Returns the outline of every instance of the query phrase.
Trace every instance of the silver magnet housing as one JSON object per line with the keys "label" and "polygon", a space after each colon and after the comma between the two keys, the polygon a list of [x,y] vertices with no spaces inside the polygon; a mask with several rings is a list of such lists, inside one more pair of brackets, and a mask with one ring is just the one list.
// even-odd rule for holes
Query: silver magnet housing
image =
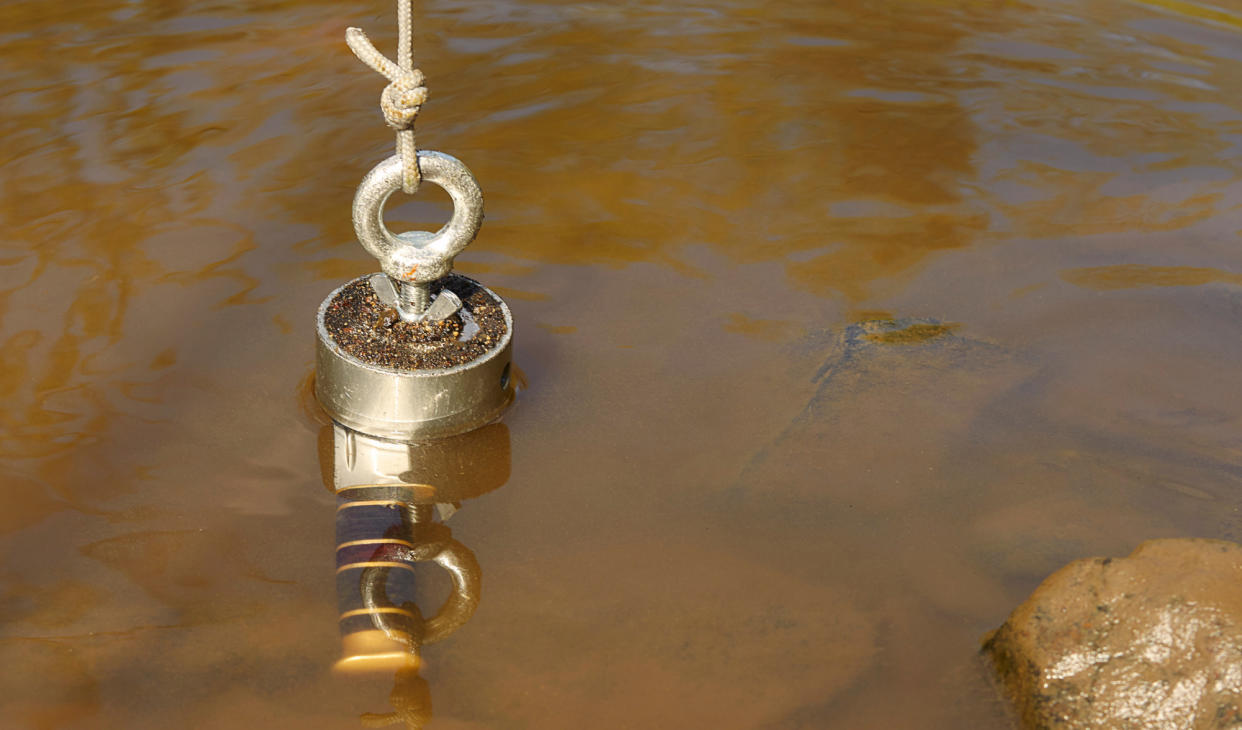
{"label": "silver magnet housing", "polygon": [[362,433],[385,439],[415,442],[446,437],[473,430],[498,419],[514,397],[514,385],[510,376],[513,323],[511,312],[503,300],[492,291],[465,277],[450,275],[464,279],[483,290],[503,314],[506,327],[504,335],[485,353],[463,364],[441,369],[395,369],[367,363],[344,351],[333,339],[327,329],[325,319],[329,305],[350,282],[334,291],[318,309],[315,392],[320,404],[334,421]]}
{"label": "silver magnet housing", "polygon": [[[325,324],[328,307],[350,282],[334,291],[318,309],[315,392],[321,405],[334,421],[358,432],[383,439],[412,442],[442,438],[470,431],[496,420],[513,399],[514,389],[510,376],[513,321],[510,310],[498,295],[472,280],[450,273],[454,257],[473,241],[483,220],[483,196],[467,166],[451,156],[431,151],[419,151],[416,158],[424,181],[443,186],[454,202],[453,218],[434,234],[415,230],[395,236],[383,223],[384,202],[403,185],[402,158],[395,156],[379,163],[364,177],[355,194],[352,217],[359,242],[380,261],[386,280],[376,292],[383,300],[385,292],[400,296],[395,308],[403,319],[437,318],[435,310],[428,311],[431,284],[456,278],[478,287],[504,315],[505,332],[489,350],[465,363],[443,369],[399,369],[371,364],[348,353],[333,339]],[[472,317],[470,303],[462,303],[463,319]]]}

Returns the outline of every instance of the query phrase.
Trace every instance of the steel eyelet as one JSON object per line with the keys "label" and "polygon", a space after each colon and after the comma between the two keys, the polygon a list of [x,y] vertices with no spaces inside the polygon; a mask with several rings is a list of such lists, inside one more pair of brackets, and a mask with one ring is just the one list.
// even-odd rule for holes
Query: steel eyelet
{"label": "steel eyelet", "polygon": [[426,284],[444,277],[451,271],[454,257],[473,241],[483,221],[483,198],[479,185],[467,167],[455,157],[433,151],[419,151],[418,158],[422,179],[439,185],[448,192],[455,206],[449,221],[434,234],[422,231],[393,234],[383,222],[384,206],[388,198],[402,186],[402,162],[396,155],[379,163],[366,175],[357,189],[353,203],[353,221],[358,240],[368,252],[379,260],[383,272],[394,280],[414,284]]}

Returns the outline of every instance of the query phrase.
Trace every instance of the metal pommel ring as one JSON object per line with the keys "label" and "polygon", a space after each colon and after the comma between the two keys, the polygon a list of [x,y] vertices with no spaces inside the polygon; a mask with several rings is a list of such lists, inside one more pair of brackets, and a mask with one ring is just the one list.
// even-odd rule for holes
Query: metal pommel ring
{"label": "metal pommel ring", "polygon": [[402,187],[402,162],[399,156],[393,156],[379,163],[366,175],[357,189],[353,203],[353,221],[358,240],[368,252],[380,261],[383,272],[393,279],[413,284],[425,284],[442,278],[452,270],[453,260],[476,236],[483,219],[483,194],[468,168],[455,157],[433,151],[421,151],[417,154],[422,180],[438,184],[449,193],[455,205],[451,219],[435,234],[417,230],[394,235],[383,222],[384,205],[389,197]]}

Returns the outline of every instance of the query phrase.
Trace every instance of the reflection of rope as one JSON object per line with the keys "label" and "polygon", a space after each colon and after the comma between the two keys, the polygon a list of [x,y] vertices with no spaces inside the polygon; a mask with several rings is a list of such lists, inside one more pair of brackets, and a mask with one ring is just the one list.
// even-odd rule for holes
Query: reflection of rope
{"label": "reflection of rope", "polygon": [[[369,566],[362,573],[360,586],[364,607],[371,617],[372,624],[392,640],[405,643],[411,652],[417,654],[419,648],[447,637],[470,619],[480,601],[481,571],[476,558],[470,550],[449,536],[447,528],[431,523],[420,526],[441,528],[443,532],[433,529],[420,540],[415,538],[412,545],[398,547],[385,555],[385,561],[412,563],[434,561],[450,574],[453,585],[449,596],[436,614],[424,622],[416,605],[408,603],[402,607],[418,618],[410,633],[390,623],[390,612],[382,610],[392,605],[386,594],[387,577],[394,568],[385,565]],[[375,728],[403,723],[411,730],[421,730],[432,718],[430,691],[425,680],[418,676],[418,667],[398,670],[390,698],[394,713],[363,713],[359,720],[364,727]]]}
{"label": "reflection of rope", "polygon": [[393,63],[379,52],[361,29],[352,26],[346,30],[346,42],[358,58],[391,81],[381,94],[380,105],[388,125],[396,130],[397,153],[401,157],[403,170],[402,189],[408,194],[416,192],[421,182],[413,128],[415,119],[428,94],[423,73],[413,67],[412,50],[412,15],[411,0],[397,0],[399,39],[397,63]]}
{"label": "reflection of rope", "polygon": [[430,692],[426,681],[419,676],[416,669],[404,669],[397,672],[390,697],[390,701],[395,711],[387,713],[363,713],[360,717],[360,723],[365,727],[372,728],[385,727],[399,723],[403,723],[412,730],[420,730],[432,719],[432,712]]}

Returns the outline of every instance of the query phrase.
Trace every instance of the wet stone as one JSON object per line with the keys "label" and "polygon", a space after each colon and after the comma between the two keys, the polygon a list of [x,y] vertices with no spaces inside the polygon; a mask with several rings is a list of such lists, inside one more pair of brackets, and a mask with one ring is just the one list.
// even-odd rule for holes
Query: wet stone
{"label": "wet stone", "polygon": [[1025,728],[1095,729],[1242,728],[1242,546],[1224,541],[1193,539],[1167,539],[1144,542],[1128,559],[1097,558],[1073,562],[1046,579],[1000,628],[985,638],[984,647]]}
{"label": "wet stone", "polygon": [[478,326],[477,331],[467,325],[460,312],[441,322],[406,322],[400,319],[395,310],[381,302],[365,277],[351,282],[329,303],[324,319],[326,331],[341,349],[364,363],[401,370],[445,369],[474,360],[489,351],[502,340],[507,331],[505,317],[497,301],[482,287],[463,277],[451,275],[443,280],[441,285],[457,295]]}

